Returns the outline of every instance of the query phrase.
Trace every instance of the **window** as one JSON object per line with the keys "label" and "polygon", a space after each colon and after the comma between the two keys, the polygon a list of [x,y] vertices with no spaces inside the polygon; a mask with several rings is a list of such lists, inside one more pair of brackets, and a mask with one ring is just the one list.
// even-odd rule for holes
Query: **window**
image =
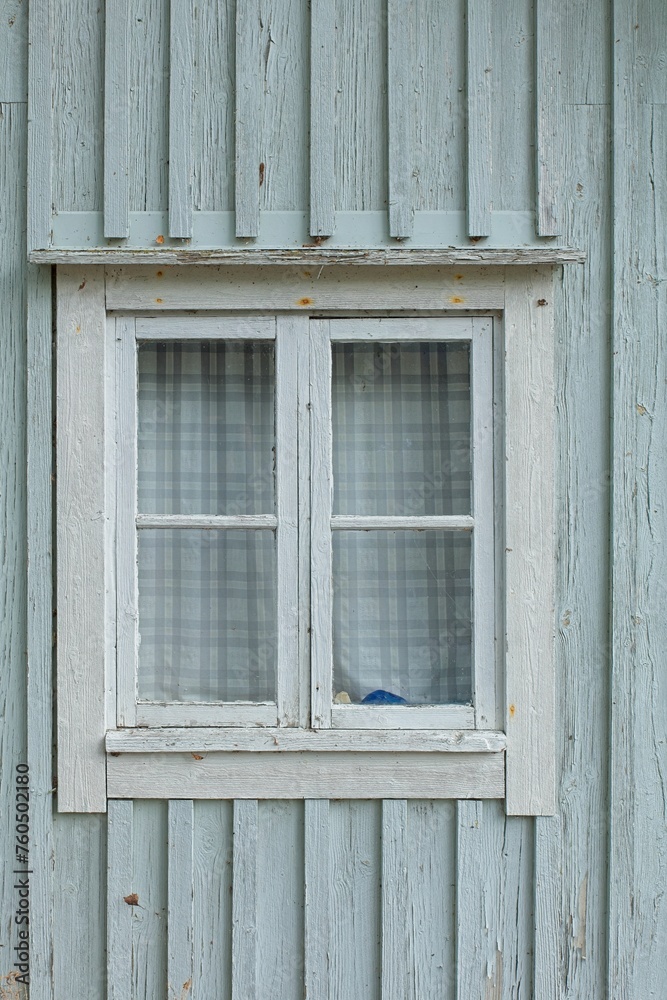
{"label": "window", "polygon": [[[552,628],[550,502],[535,474],[550,470],[551,342],[536,341],[551,274],[540,274],[538,298],[531,283],[497,269],[487,277],[428,272],[417,285],[409,268],[395,282],[374,269],[329,270],[303,288],[303,276],[215,269],[146,276],[141,268],[87,277],[76,271],[59,274],[58,414],[60,808],[102,808],[106,797],[177,796],[185,786],[194,797],[503,797],[511,811],[544,811],[545,790],[535,781],[553,766],[548,726],[553,707],[549,637]],[[517,716],[516,789],[512,792],[512,731]],[[193,299],[193,276],[202,280],[201,295]],[[466,295],[446,295],[449,282]]]}

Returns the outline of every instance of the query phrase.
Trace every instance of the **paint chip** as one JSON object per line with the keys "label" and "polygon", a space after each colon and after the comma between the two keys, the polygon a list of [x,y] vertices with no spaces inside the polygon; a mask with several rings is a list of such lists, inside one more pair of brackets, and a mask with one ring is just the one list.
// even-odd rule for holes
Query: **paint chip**
{"label": "paint chip", "polygon": [[648,411],[647,410],[642,404],[637,404],[636,408],[639,415],[646,415]]}
{"label": "paint chip", "polygon": [[195,760],[200,761],[204,759],[203,755],[192,752],[192,756]]}
{"label": "paint chip", "polygon": [[548,303],[546,299],[542,298],[537,300],[537,306],[539,307],[543,307],[547,305],[548,305]]}
{"label": "paint chip", "polygon": [[159,278],[163,277],[163,271],[160,270],[156,272],[156,276]]}
{"label": "paint chip", "polygon": [[514,704],[510,704],[509,709],[509,714],[511,718],[513,718],[516,712],[516,707]]}
{"label": "paint chip", "polygon": [[156,298],[155,301],[156,303],[160,304],[163,302],[162,298]]}
{"label": "paint chip", "polygon": [[303,297],[297,301],[297,305],[304,307],[309,306],[314,304],[314,299],[307,297]]}
{"label": "paint chip", "polygon": [[137,893],[132,893],[124,897],[124,900],[128,905],[135,906],[139,905],[139,899]]}
{"label": "paint chip", "polygon": [[451,296],[449,301],[453,304],[462,304],[465,302],[464,298],[463,298],[459,296]]}
{"label": "paint chip", "polygon": [[155,242],[158,244],[162,245],[164,242],[164,236],[159,234],[156,238]]}

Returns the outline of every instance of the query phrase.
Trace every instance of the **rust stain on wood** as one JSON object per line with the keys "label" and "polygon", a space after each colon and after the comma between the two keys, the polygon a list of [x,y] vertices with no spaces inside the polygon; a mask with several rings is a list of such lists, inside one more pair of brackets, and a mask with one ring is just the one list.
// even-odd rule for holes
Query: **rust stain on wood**
{"label": "rust stain on wood", "polygon": [[297,305],[304,307],[309,306],[314,304],[314,299],[307,297],[303,297],[297,301]]}
{"label": "rust stain on wood", "polygon": [[125,903],[131,906],[135,906],[139,905],[139,899],[137,893],[131,893],[123,898]]}

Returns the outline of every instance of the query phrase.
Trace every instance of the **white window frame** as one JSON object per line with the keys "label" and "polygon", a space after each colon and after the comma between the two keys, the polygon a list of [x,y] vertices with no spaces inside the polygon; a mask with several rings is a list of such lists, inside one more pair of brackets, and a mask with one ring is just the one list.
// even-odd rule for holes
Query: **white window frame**
{"label": "white window frame", "polygon": [[[311,271],[289,267],[115,268],[92,266],[58,268],[57,398],[58,688],[58,801],[61,811],[105,811],[107,798],[149,797],[233,797],[503,798],[510,814],[550,814],[555,807],[553,545],[553,267],[325,267]],[[487,729],[444,728],[338,728],[308,729],[303,670],[283,703],[282,725],[259,728],[172,725],[163,717],[159,728],[117,727],[115,676],[108,666],[115,657],[115,628],[109,627],[117,602],[123,606],[115,564],[116,506],[133,483],[121,464],[134,459],[114,454],[115,429],[108,389],[116,380],[115,336],[106,332],[109,313],[121,324],[198,309],[226,316],[234,313],[276,315],[302,345],[309,317],[335,321],[352,314],[492,316],[498,333],[494,430],[503,456],[502,475],[496,475],[497,552],[496,580],[503,594],[499,627],[504,649],[502,682],[496,684],[497,705],[486,709],[494,723]],[[308,564],[308,496],[301,478],[288,503],[299,505],[298,556],[302,580]],[[306,399],[303,358],[295,358],[293,371],[301,402]],[[293,621],[285,628],[302,655],[311,641],[302,628],[296,635]],[[137,609],[127,604],[127,635],[130,645]],[[300,405],[298,423],[303,430],[313,417]],[[291,602],[302,610],[308,598],[302,587]],[[134,420],[131,407],[120,418]]]}

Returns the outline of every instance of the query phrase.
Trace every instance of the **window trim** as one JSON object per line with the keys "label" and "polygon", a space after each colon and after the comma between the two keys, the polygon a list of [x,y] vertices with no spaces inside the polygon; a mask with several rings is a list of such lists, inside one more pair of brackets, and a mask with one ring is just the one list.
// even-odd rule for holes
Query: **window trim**
{"label": "window trim", "polygon": [[[553,547],[553,267],[400,267],[326,266],[309,272],[285,267],[177,267],[156,271],[154,267],[105,268],[92,266],[58,268],[58,337],[57,370],[59,426],[57,503],[59,652],[58,673],[59,808],[63,811],[105,811],[107,797],[179,797],[185,786],[194,797],[360,796],[365,797],[503,797],[510,814],[550,814],[555,807]],[[344,311],[502,313],[503,323],[505,456],[504,515],[504,582],[505,682],[502,694],[505,731],[493,732],[494,750],[479,747],[480,732],[438,734],[464,748],[455,753],[410,751],[411,731],[392,733],[387,752],[318,749],[294,752],[205,750],[201,732],[189,731],[199,743],[154,751],[141,750],[141,730],[134,751],[115,749],[110,707],[116,701],[112,682],[105,674],[105,607],[113,597],[108,575],[109,500],[104,481],[104,333],[107,311],[158,311],[200,309],[281,312],[296,325],[310,312],[328,315]]]}

